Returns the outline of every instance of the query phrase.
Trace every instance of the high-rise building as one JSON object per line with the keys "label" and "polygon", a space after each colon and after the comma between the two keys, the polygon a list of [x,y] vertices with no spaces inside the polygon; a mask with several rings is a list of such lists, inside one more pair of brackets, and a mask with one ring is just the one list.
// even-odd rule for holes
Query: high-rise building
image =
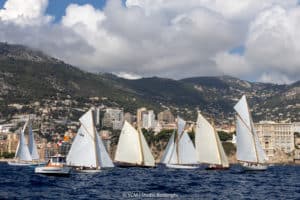
{"label": "high-rise building", "polygon": [[102,126],[106,127],[110,127],[114,129],[115,130],[121,130],[124,122],[124,113],[122,109],[114,108],[107,108],[104,114],[102,125]]}
{"label": "high-rise building", "polygon": [[154,129],[156,125],[155,115],[153,110],[149,110],[145,112],[143,112],[142,117],[142,126],[140,127],[144,128],[149,129]]}
{"label": "high-rise building", "polygon": [[138,127],[142,127],[143,125],[143,120],[142,117],[143,119],[143,114],[147,112],[147,109],[144,107],[137,109],[137,125]]}
{"label": "high-rise building", "polygon": [[294,136],[294,131],[293,124],[291,123],[277,123],[270,121],[262,121],[260,122],[255,124],[255,129],[256,131],[263,148],[270,159],[274,158],[276,150],[277,151],[278,150],[282,151],[286,153],[290,153],[295,149]]}

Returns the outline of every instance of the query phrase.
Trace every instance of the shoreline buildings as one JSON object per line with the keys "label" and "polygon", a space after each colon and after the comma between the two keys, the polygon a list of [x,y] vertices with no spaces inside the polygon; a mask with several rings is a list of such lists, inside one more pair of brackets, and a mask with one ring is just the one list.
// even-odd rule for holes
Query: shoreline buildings
{"label": "shoreline buildings", "polygon": [[256,130],[261,143],[269,159],[272,160],[276,159],[278,157],[277,153],[283,153],[291,155],[295,152],[295,159],[297,150],[295,147],[295,137],[296,137],[294,133],[297,132],[299,123],[287,123],[268,121],[259,121],[261,122],[255,124],[255,128]]}

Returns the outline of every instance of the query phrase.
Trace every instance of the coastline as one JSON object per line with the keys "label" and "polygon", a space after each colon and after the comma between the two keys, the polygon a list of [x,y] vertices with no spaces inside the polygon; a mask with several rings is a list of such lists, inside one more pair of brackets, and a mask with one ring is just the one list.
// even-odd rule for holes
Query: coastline
{"label": "coastline", "polygon": [[15,160],[12,158],[0,158],[0,162],[7,162]]}

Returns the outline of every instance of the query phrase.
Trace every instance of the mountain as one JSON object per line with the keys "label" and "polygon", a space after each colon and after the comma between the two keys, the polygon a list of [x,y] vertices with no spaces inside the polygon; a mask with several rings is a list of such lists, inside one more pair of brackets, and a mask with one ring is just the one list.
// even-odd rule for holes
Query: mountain
{"label": "mountain", "polygon": [[[246,94],[249,98],[250,104],[254,112],[257,119],[263,119],[267,116],[273,119],[283,119],[288,117],[292,119],[299,119],[299,81],[290,85],[281,85],[261,83],[254,83],[227,76],[215,77],[198,77],[175,80],[156,77],[144,78],[136,80],[129,80],[118,77],[112,74],[103,73],[95,74],[83,71],[62,61],[51,57],[39,51],[20,45],[12,45],[0,42],[0,112],[3,117],[17,110],[9,110],[9,104],[17,103],[29,105],[33,102],[40,101],[54,101],[60,99],[70,99],[80,103],[76,106],[86,106],[91,97],[97,97],[101,100],[96,104],[103,103],[109,106],[113,106],[124,107],[125,111],[135,112],[136,108],[144,106],[153,109],[157,112],[167,107],[173,111],[190,119],[195,119],[195,112],[197,108],[203,112],[213,116],[218,119],[231,119],[234,115],[232,107],[242,94]],[[282,106],[284,109],[281,118],[277,118],[276,113]]]}

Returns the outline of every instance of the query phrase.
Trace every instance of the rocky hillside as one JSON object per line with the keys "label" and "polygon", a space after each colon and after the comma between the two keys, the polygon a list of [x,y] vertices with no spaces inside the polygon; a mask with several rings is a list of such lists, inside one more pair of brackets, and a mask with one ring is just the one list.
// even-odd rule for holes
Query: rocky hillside
{"label": "rocky hillside", "polygon": [[227,76],[215,77],[199,77],[176,80],[156,77],[133,80],[123,79],[111,74],[98,74],[88,73],[54,58],[48,56],[41,52],[19,45],[11,45],[4,43],[0,43],[0,112],[3,118],[11,112],[7,105],[14,103],[20,103],[24,104],[44,99],[53,99],[70,97],[84,102],[86,98],[95,97],[103,99],[104,103],[114,106],[124,107],[126,111],[134,112],[136,108],[143,106],[153,109],[157,111],[167,107],[189,119],[194,119],[196,109],[201,109],[203,112],[213,116],[218,119],[229,119],[233,117],[233,111],[232,107],[238,99],[245,93],[249,98],[250,105],[253,109],[255,117],[255,121],[262,119],[270,119],[279,120],[289,118],[294,121],[300,120],[300,99],[299,95],[300,81],[290,85],[282,85],[259,83],[254,83]]}

